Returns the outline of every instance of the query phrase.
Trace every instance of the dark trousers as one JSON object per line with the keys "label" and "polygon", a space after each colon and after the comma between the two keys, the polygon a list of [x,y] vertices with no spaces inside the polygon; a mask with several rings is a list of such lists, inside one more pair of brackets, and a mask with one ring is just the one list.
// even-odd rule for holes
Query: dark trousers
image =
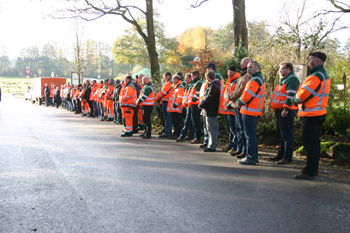
{"label": "dark trousers", "polygon": [[320,154],[320,134],[322,126],[326,118],[326,113],[325,115],[310,117],[300,117],[302,130],[302,140],[304,148],[307,153],[307,159],[305,168],[302,171],[302,173],[307,175],[314,176],[318,173],[318,169]]}
{"label": "dark trousers", "polygon": [[94,112],[93,110],[93,115],[94,117],[98,117],[98,109],[99,111],[98,106],[98,102],[94,101],[93,100]]}
{"label": "dark trousers", "polygon": [[138,131],[138,117],[137,115],[138,109],[141,107],[137,106],[132,108],[134,110],[133,119],[133,133],[137,133]]}
{"label": "dark trousers", "polygon": [[76,112],[81,113],[82,112],[81,103],[81,102],[78,98],[77,100],[77,105]]}
{"label": "dark trousers", "polygon": [[89,100],[88,102],[87,100],[89,107],[89,115],[92,116],[93,114],[93,102]]}
{"label": "dark trousers", "polygon": [[247,152],[246,156],[249,160],[253,160],[254,161],[258,160],[258,148],[256,132],[257,121],[259,117],[260,116],[253,116],[242,114],[242,116],[244,127],[244,132],[246,140],[247,150]]}
{"label": "dark trousers", "polygon": [[297,110],[290,110],[288,111],[288,115],[286,117],[282,117],[281,114],[283,110],[284,109],[275,109],[275,113],[277,125],[277,130],[280,137],[280,146],[281,146],[278,152],[277,157],[281,159],[284,158],[289,161],[292,161],[292,159],[294,148],[294,119],[296,111]]}
{"label": "dark trousers", "polygon": [[246,139],[244,132],[244,126],[243,122],[242,115],[240,112],[240,108],[235,108],[235,124],[236,128],[237,144],[237,151],[242,153],[242,154],[246,155],[247,152]]}
{"label": "dark trousers", "polygon": [[118,122],[122,122],[122,115],[120,106],[119,102],[114,102],[114,109],[115,121]]}
{"label": "dark trousers", "polygon": [[151,114],[153,110],[153,105],[149,106],[142,106],[143,121],[145,125],[145,130],[144,135],[149,136],[151,136],[152,127],[151,122]]}
{"label": "dark trousers", "polygon": [[183,124],[182,111],[181,113],[175,112],[170,113],[172,114],[172,121],[174,125],[174,131],[173,136],[176,136],[178,138],[180,136],[182,128],[183,128]]}
{"label": "dark trousers", "polygon": [[235,119],[235,115],[227,114],[225,116],[226,124],[226,128],[229,134],[229,140],[228,149],[233,149],[237,151],[237,141]]}
{"label": "dark trousers", "polygon": [[200,112],[201,114],[201,109],[198,108],[198,105],[191,105],[192,122],[193,122],[195,129],[195,139],[197,140],[201,140],[201,136],[202,136],[201,132],[202,128],[201,123],[201,119]]}
{"label": "dark trousers", "polygon": [[49,95],[45,95],[45,105],[48,106],[50,105],[50,96]]}
{"label": "dark trousers", "polygon": [[184,124],[184,128],[183,126],[180,136],[180,137],[185,138],[186,134],[187,136],[188,129],[190,130],[190,134],[189,136],[190,138],[194,138],[194,125],[192,121],[191,110],[190,106],[189,108],[185,109],[187,110],[186,112],[186,116]]}
{"label": "dark trousers", "polygon": [[99,108],[100,112],[99,113],[99,117],[104,117],[104,113],[103,104],[101,103],[99,103]]}

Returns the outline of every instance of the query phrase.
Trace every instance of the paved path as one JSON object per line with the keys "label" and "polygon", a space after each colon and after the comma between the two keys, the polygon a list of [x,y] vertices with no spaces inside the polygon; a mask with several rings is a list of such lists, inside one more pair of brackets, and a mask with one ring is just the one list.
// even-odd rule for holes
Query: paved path
{"label": "paved path", "polygon": [[120,138],[122,127],[113,124],[75,115],[64,110],[41,106],[4,94],[0,106],[0,232],[81,232],[272,232],[350,232],[350,185],[319,177],[312,181],[302,181],[293,179],[293,175],[300,171],[262,161],[256,166],[243,166],[238,164],[236,159],[224,153],[204,153],[195,145],[156,138],[144,140],[137,136],[130,138]]}

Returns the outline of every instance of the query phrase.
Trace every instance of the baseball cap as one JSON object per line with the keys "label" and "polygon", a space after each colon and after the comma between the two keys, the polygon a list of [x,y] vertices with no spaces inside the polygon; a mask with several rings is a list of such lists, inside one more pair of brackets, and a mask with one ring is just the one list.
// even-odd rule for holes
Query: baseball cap
{"label": "baseball cap", "polygon": [[237,72],[236,71],[239,69],[234,65],[233,65],[228,68],[224,70],[229,70]]}
{"label": "baseball cap", "polygon": [[204,68],[211,68],[216,69],[216,64],[212,62],[208,63]]}

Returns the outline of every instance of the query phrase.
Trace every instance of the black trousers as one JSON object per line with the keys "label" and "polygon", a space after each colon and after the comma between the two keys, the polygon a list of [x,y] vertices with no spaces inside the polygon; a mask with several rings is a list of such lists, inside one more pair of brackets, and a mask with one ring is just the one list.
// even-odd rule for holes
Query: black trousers
{"label": "black trousers", "polygon": [[82,112],[81,103],[80,99],[77,99],[77,105],[76,112],[81,113]]}
{"label": "black trousers", "polygon": [[181,131],[183,127],[183,122],[182,113],[172,112],[172,120],[174,127],[174,131],[173,136],[179,137],[181,133]]}
{"label": "black trousers", "polygon": [[322,126],[326,118],[326,114],[321,116],[307,117],[300,117],[302,130],[302,140],[304,148],[307,153],[307,157],[306,166],[302,171],[302,173],[307,175],[314,176],[318,173],[318,169],[320,154],[320,134]]}
{"label": "black trousers", "polygon": [[145,125],[145,130],[144,135],[149,136],[151,136],[152,127],[151,122],[151,114],[153,110],[153,105],[149,106],[142,106],[143,121]]}
{"label": "black trousers", "polygon": [[89,115],[92,116],[93,114],[93,102],[89,100],[88,102],[87,100],[89,107]]}
{"label": "black trousers", "polygon": [[138,133],[138,117],[137,115],[138,109],[141,107],[137,106],[132,108],[134,110],[133,121],[133,133]]}
{"label": "black trousers", "polygon": [[198,105],[191,105],[192,122],[194,123],[195,131],[195,139],[197,140],[201,140],[201,132],[202,128],[201,123],[201,119],[200,112],[201,114],[201,109],[198,108]]}

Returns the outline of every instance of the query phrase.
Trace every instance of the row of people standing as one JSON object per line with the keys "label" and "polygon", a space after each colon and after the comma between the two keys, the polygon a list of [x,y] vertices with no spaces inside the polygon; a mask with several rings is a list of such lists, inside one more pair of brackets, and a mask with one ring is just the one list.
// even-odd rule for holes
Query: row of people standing
{"label": "row of people standing", "polygon": [[[158,137],[176,139],[177,142],[183,142],[189,128],[190,130],[189,143],[203,143],[200,147],[206,152],[215,152],[218,144],[219,131],[218,124],[218,114],[224,114],[229,138],[227,149],[230,154],[239,158],[238,162],[243,165],[254,165],[259,162],[258,157],[258,148],[256,130],[258,119],[263,113],[266,89],[266,85],[258,62],[247,57],[242,60],[241,65],[242,70],[238,74],[236,65],[227,68],[229,78],[224,86],[222,76],[217,72],[215,63],[210,63],[205,67],[207,71],[205,75],[206,79],[205,83],[200,79],[198,70],[187,75],[185,80],[189,80],[184,87],[179,81],[177,75],[173,76],[172,84],[169,73],[164,74],[165,82],[161,90],[157,95],[157,101],[161,103],[164,117],[165,131]],[[293,65],[288,62],[280,63],[280,69],[281,79],[276,87],[270,100],[270,107],[275,111],[278,132],[280,136],[280,148],[276,156],[269,159],[279,164],[286,164],[291,163],[294,149],[294,117],[297,111],[301,119],[302,131],[302,139],[304,147],[307,152],[307,161],[306,166],[301,173],[295,176],[296,179],[313,179],[317,175],[320,152],[320,133],[322,125],[326,117],[326,110],[330,88],[330,79],[323,65],[326,60],[326,55],[320,51],[309,54],[308,64],[310,74],[301,86],[299,78],[294,74]],[[181,107],[187,108],[187,114],[181,131],[178,125],[182,125],[182,119],[177,116],[181,111]],[[204,133],[204,141],[201,140],[202,136],[201,119],[200,115],[203,115]],[[172,123],[175,127],[172,134]],[[182,98],[182,107],[180,103],[180,98]]]}
{"label": "row of people standing", "polygon": [[[238,162],[243,165],[254,165],[259,162],[256,129],[258,119],[263,113],[266,89],[266,85],[258,63],[247,57],[241,61],[241,73],[236,66],[231,66],[226,69],[228,73],[228,79],[225,84],[214,63],[209,63],[206,67],[205,82],[201,79],[199,71],[186,74],[183,82],[180,72],[173,77],[169,71],[163,74],[164,83],[159,93],[155,94],[150,77],[141,74],[136,81],[130,74],[125,75],[123,83],[110,79],[99,83],[87,81],[84,85],[64,87],[65,93],[70,93],[73,101],[71,106],[77,106],[75,113],[79,113],[79,102],[81,102],[82,116],[100,117],[101,121],[113,121],[124,126],[122,137],[130,137],[139,130],[138,125],[143,126],[144,133],[139,136],[145,139],[151,138],[151,114],[155,104],[160,104],[165,129],[159,138],[176,139],[176,143],[187,141],[192,144],[203,143],[199,146],[205,152],[215,152],[218,145],[219,132],[218,117],[219,113],[225,115],[226,125],[229,136],[227,149],[228,153],[239,158]],[[281,146],[276,156],[269,159],[280,164],[286,164],[292,162],[292,156],[294,148],[293,129],[295,115],[297,110],[302,122],[302,139],[307,155],[307,163],[301,174],[296,175],[295,179],[311,179],[318,173],[318,164],[320,153],[320,130],[325,119],[330,85],[330,79],[323,66],[327,56],[320,52],[311,53],[308,62],[311,74],[300,86],[300,81],[294,74],[292,64],[287,62],[280,64],[280,73],[282,78],[276,87],[270,100],[270,106],[275,112],[277,123],[278,132],[281,138]],[[62,99],[68,99],[63,93]],[[203,136],[201,122],[203,122]],[[56,96],[60,90],[56,90]]]}

